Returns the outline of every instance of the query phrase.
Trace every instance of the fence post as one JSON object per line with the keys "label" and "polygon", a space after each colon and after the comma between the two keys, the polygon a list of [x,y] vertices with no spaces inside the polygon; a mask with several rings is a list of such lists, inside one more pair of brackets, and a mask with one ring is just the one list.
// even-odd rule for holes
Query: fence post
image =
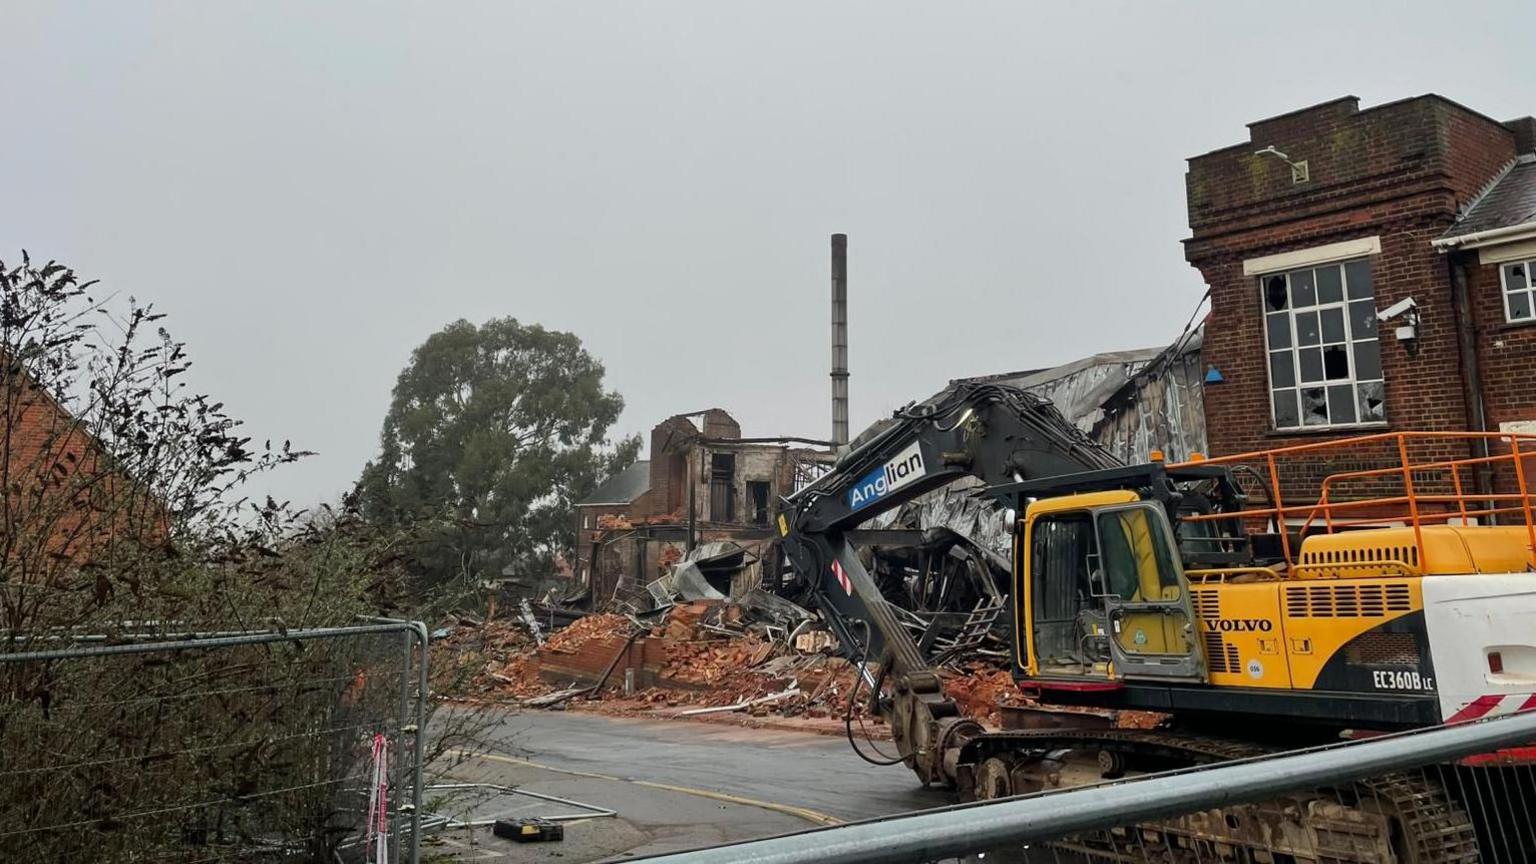
{"label": "fence post", "polygon": [[425,711],[430,689],[429,668],[429,649],[430,633],[422,621],[410,622],[412,632],[419,645],[418,686],[416,705],[414,740],[414,786],[412,803],[410,864],[420,864],[420,847],[424,761]]}
{"label": "fence post", "polygon": [[[392,856],[396,861],[400,861],[404,845],[401,841],[404,825],[403,814],[406,773],[405,733],[409,708],[410,675],[412,664],[412,650],[413,634],[407,629],[401,632],[401,644],[404,649],[399,678],[399,703],[393,735],[395,751],[395,767],[393,781],[390,785],[393,790],[392,824],[391,839]],[[411,864],[415,864],[415,859],[411,858]]]}

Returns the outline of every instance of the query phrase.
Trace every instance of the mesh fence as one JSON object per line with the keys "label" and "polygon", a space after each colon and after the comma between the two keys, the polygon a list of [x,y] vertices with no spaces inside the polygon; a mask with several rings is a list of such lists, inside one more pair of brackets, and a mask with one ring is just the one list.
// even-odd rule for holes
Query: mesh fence
{"label": "mesh fence", "polygon": [[1190,862],[1278,864],[1297,862],[1333,862],[1355,864],[1517,864],[1536,860],[1536,808],[1536,772],[1530,764],[1500,764],[1496,757],[1389,773],[1339,785],[1296,792],[1256,804],[1240,804],[1197,810],[1136,825],[1114,824],[1110,813],[1103,828],[1051,842],[991,849],[985,860],[1031,862]]}
{"label": "mesh fence", "polygon": [[32,640],[0,655],[0,848],[6,861],[377,861],[380,844],[364,844],[371,799],[380,810],[372,821],[392,862],[411,860],[410,834],[419,747],[419,685],[424,657],[419,629],[402,623],[287,632]]}

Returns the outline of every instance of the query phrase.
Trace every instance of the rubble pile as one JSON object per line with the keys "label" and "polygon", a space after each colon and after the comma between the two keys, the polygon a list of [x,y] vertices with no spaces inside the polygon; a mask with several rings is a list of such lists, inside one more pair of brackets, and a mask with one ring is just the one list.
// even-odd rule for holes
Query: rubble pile
{"label": "rubble pile", "polygon": [[1008,669],[990,663],[975,661],[962,664],[955,674],[944,680],[945,694],[956,702],[963,714],[987,725],[995,727],[1001,725],[1000,706],[1025,706],[1028,701],[1021,692]]}
{"label": "rubble pile", "polygon": [[[659,713],[683,716],[731,713],[822,721],[839,728],[845,716],[870,719],[869,694],[854,665],[837,655],[837,642],[813,613],[740,577],[753,564],[741,546],[708,542],[690,552],[665,556],[663,577],[645,585],[638,603],[618,607],[626,612],[590,614],[546,602],[536,613],[523,601],[520,615],[492,622],[465,621],[441,642],[461,668],[479,664],[468,690],[476,697],[547,708],[577,707],[610,713]],[[1009,707],[1029,708],[1031,702],[1014,683],[1005,652],[989,648],[985,638],[960,643],[961,632],[953,629],[942,672],[945,694],[956,702],[963,714],[995,729],[1009,723]],[[982,549],[956,556],[948,535],[939,538],[950,557],[974,563],[983,560]],[[984,624],[977,632],[995,640]]]}
{"label": "rubble pile", "polygon": [[750,635],[732,639],[697,641],[667,641],[665,675],[674,681],[717,689],[731,680],[756,675],[752,668],[758,666],[774,652],[775,645]]}
{"label": "rubble pile", "polygon": [[547,651],[559,653],[573,653],[594,640],[614,638],[627,638],[632,628],[630,620],[624,616],[615,614],[596,614],[581,618],[570,625],[553,633],[542,648]]}
{"label": "rubble pile", "polygon": [[[841,721],[849,712],[849,699],[857,694],[851,714],[862,721],[871,719],[868,689],[860,685],[856,666],[834,655],[835,643],[824,632],[801,627],[795,632],[757,619],[752,611],[726,600],[686,601],[645,619],[619,614],[591,614],[549,635],[540,647],[518,621],[495,621],[456,628],[433,649],[450,655],[456,665],[480,664],[467,690],[476,697],[516,702],[531,707],[578,707],[613,714],[662,712],[679,716],[735,712],[757,717],[804,718],[813,721]],[[1020,691],[1006,665],[984,656],[973,656],[942,669],[945,694],[956,702],[962,713],[992,728],[1005,727],[1007,707],[1029,707],[1034,703]],[[1122,710],[1112,722],[1125,728],[1151,728],[1163,715]]]}
{"label": "rubble pile", "polygon": [[562,655],[576,655],[594,643],[627,639],[631,625],[628,619],[619,615],[604,614],[587,616],[556,632],[540,647],[535,647],[529,639],[520,650],[488,659],[480,681],[490,681],[490,689],[519,699],[547,695],[553,690],[542,674],[545,659]]}
{"label": "rubble pile", "polygon": [[434,689],[447,692],[467,692],[475,696],[503,692],[508,683],[491,678],[489,671],[499,668],[506,658],[520,656],[535,649],[535,640],[522,623],[509,620],[482,621],[475,616],[459,615],[449,619],[431,634],[431,671]]}

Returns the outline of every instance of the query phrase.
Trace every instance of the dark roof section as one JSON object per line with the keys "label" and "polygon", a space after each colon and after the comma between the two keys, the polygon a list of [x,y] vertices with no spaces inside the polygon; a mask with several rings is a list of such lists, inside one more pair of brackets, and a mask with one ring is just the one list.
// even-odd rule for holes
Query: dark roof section
{"label": "dark roof section", "polygon": [[578,502],[578,506],[601,505],[617,505],[630,504],[649,490],[650,482],[649,460],[639,460],[617,474],[610,477],[602,483],[586,498]]}
{"label": "dark roof section", "polygon": [[1470,235],[1478,232],[1536,222],[1536,156],[1526,154],[1518,158],[1503,175],[1496,180],[1441,237],[1442,240]]}

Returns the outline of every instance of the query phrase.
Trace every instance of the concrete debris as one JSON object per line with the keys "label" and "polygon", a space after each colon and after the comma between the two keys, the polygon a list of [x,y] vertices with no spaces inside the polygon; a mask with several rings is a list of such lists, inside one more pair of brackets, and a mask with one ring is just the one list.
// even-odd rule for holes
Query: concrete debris
{"label": "concrete debris", "polygon": [[702,714],[732,712],[745,709],[753,706],[766,704],[783,700],[801,694],[798,686],[793,686],[787,690],[754,699],[743,700],[733,705],[699,708],[678,712],[678,716],[694,716]]}
{"label": "concrete debris", "polygon": [[[814,615],[796,606],[768,611],[719,599],[683,600],[644,621],[618,614],[592,614],[552,633],[541,647],[517,624],[492,620],[478,626],[457,625],[439,648],[465,652],[460,664],[479,662],[471,691],[480,698],[513,702],[528,708],[568,708],[616,714],[693,717],[744,716],[742,722],[777,723],[824,732],[841,732],[845,717],[851,716],[867,727],[863,733],[880,735],[883,727],[871,717],[868,689],[860,685],[857,667],[834,654],[836,640],[814,623]],[[965,714],[995,729],[1004,721],[1003,710],[1033,705],[1015,684],[1006,662],[977,655],[960,659],[943,671],[946,693]],[[1150,715],[1133,721],[1156,724],[1158,715]]]}
{"label": "concrete debris", "polygon": [[837,643],[835,638],[831,632],[824,630],[815,630],[802,633],[796,636],[793,643],[796,650],[802,653],[818,653],[834,649]]}
{"label": "concrete debris", "polygon": [[544,634],[532,607],[527,598],[521,598],[519,608],[520,619],[528,629],[537,644],[542,645],[545,641]]}
{"label": "concrete debris", "polygon": [[[521,704],[530,707],[546,707],[566,701],[579,695],[583,695],[591,691],[592,687],[578,687],[558,691],[545,695],[522,700]],[[512,681],[501,676],[496,676],[492,676]]]}

